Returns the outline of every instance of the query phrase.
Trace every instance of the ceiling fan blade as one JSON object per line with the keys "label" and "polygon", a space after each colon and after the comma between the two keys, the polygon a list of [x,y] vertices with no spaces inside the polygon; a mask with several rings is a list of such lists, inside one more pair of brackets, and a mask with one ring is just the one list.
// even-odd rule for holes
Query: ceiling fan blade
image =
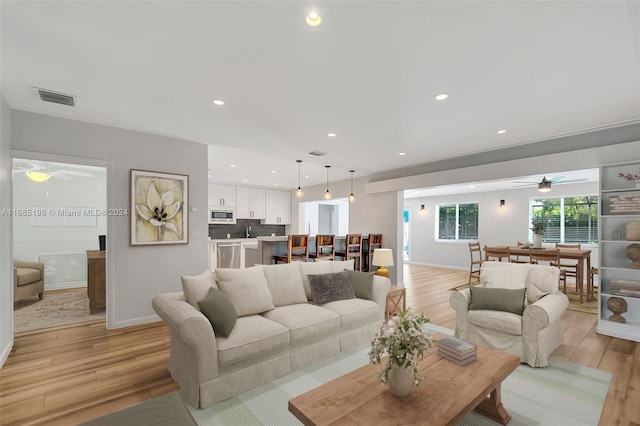
{"label": "ceiling fan blade", "polygon": [[564,178],[564,176],[558,176],[554,177],[550,179],[547,179],[551,181],[551,183],[555,183]]}
{"label": "ceiling fan blade", "polygon": [[93,177],[93,175],[89,173],[76,171],[66,170],[54,170],[54,173],[61,173],[70,176],[90,177]]}
{"label": "ceiling fan blade", "polygon": [[575,178],[577,179],[560,180],[553,182],[556,183],[565,183],[580,182],[584,182],[589,180],[586,178]]}
{"label": "ceiling fan blade", "polygon": [[532,187],[538,184],[535,183],[531,184],[530,183],[522,184],[522,183],[520,184],[512,185],[512,187]]}
{"label": "ceiling fan blade", "polygon": [[534,185],[539,183],[537,182],[521,181],[514,181],[511,183],[518,184],[525,184]]}
{"label": "ceiling fan blade", "polygon": [[50,172],[49,174],[53,177],[63,180],[71,180],[72,178],[68,176],[64,173],[58,172]]}

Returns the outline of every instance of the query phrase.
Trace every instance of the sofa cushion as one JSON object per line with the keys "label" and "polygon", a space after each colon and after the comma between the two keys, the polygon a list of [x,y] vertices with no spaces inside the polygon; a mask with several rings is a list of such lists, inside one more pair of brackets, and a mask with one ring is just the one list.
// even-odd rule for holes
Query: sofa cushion
{"label": "sofa cushion", "polygon": [[518,315],[522,315],[525,303],[525,295],[526,289],[483,288],[484,287],[471,286],[470,289],[471,298],[470,299],[469,310],[493,310],[513,313]]}
{"label": "sofa cushion", "polygon": [[250,268],[238,269],[216,269],[216,279],[221,290],[228,295],[239,316],[253,315],[268,311],[274,308],[271,293],[261,266],[255,266]]}
{"label": "sofa cushion", "polygon": [[206,270],[196,276],[181,276],[182,287],[185,298],[187,302],[199,310],[198,302],[206,297],[212,287],[218,289],[214,276],[210,271]]}
{"label": "sofa cushion", "polygon": [[353,285],[355,296],[362,299],[370,300],[372,299],[373,285],[374,274],[369,272],[364,272],[352,270],[350,272],[352,285]]}
{"label": "sofa cushion", "polygon": [[341,320],[339,315],[333,311],[316,306],[305,302],[305,303],[278,307],[270,311],[263,314],[263,316],[280,324],[287,328],[290,333],[290,343],[293,345],[306,340],[322,337],[335,333],[340,329]]}
{"label": "sofa cushion", "polygon": [[219,290],[212,287],[206,297],[197,303],[201,311],[210,321],[216,334],[228,337],[235,325],[237,320],[237,313],[233,305],[227,295]]}
{"label": "sofa cushion", "polygon": [[260,315],[251,315],[238,318],[236,325],[231,333],[228,337],[216,337],[216,341],[218,353],[218,363],[220,368],[228,367],[236,363],[255,358],[264,358],[269,354],[288,349],[289,343],[289,330],[285,327]]}
{"label": "sofa cushion", "polygon": [[355,298],[354,290],[352,284],[349,270],[340,272],[325,274],[312,274],[308,275],[310,282],[312,293],[312,300],[314,304],[321,305],[333,301]]}
{"label": "sofa cushion", "polygon": [[24,268],[16,268],[17,278],[17,286],[21,286],[33,283],[42,280],[41,273],[40,269]]}
{"label": "sofa cushion", "polygon": [[529,264],[518,264],[489,261],[487,262],[483,262],[480,275],[480,282],[483,286],[491,288],[506,288],[511,289],[524,288],[526,282]]}
{"label": "sofa cushion", "polygon": [[300,268],[300,262],[292,262],[287,264],[268,265],[264,265],[263,269],[266,280],[273,299],[274,306],[279,306],[290,305],[300,303],[307,303],[307,299],[304,288]]}
{"label": "sofa cushion", "polygon": [[323,305],[321,307],[332,311],[340,315],[341,321],[341,330],[356,328],[362,325],[379,322],[378,312],[379,314],[379,308],[378,304],[370,300],[366,300],[358,298],[349,299],[330,302]]}
{"label": "sofa cushion", "polygon": [[352,260],[338,261],[333,261],[329,262],[332,270],[331,272],[341,272],[344,270],[354,270],[355,260],[356,259],[350,259]]}
{"label": "sofa cushion", "polygon": [[522,335],[522,316],[507,312],[482,310],[468,311],[468,322],[471,324],[481,328],[516,336]]}

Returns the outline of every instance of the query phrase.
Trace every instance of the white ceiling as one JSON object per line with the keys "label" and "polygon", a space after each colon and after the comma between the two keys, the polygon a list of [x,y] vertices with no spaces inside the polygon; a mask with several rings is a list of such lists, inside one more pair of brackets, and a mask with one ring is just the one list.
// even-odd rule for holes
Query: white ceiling
{"label": "white ceiling", "polygon": [[[330,181],[349,179],[349,169],[356,169],[355,177],[451,157],[538,141],[558,136],[640,120],[640,8],[638,2],[534,1],[417,2],[323,2],[315,5],[324,22],[314,29],[305,24],[304,17],[314,8],[312,2],[180,1],[107,2],[1,1],[1,91],[12,108],[140,130],[208,144],[211,181],[295,189],[298,178],[296,159],[302,159],[302,186],[326,182],[325,165],[331,165]],[[41,102],[34,93],[33,86],[77,96],[78,106],[74,108]],[[329,152],[324,158],[313,158],[305,154],[315,149]],[[436,101],[433,96],[444,91],[450,95],[446,101]],[[225,99],[224,107],[212,105],[213,98]]]}

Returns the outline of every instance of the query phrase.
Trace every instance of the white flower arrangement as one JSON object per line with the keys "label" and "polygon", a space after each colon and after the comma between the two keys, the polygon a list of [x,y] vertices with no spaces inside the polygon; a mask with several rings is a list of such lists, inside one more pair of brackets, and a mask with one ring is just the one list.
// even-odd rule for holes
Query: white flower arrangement
{"label": "white flower arrangement", "polygon": [[399,316],[395,316],[383,323],[380,330],[371,342],[371,349],[368,354],[371,362],[375,364],[382,364],[382,357],[388,356],[385,364],[381,369],[379,375],[381,385],[387,383],[389,373],[394,366],[400,368],[411,368],[413,372],[414,385],[418,386],[423,380],[419,375],[418,358],[423,356],[424,351],[430,351],[433,345],[432,331],[422,329],[422,325],[430,321],[422,314],[416,317],[408,308]]}

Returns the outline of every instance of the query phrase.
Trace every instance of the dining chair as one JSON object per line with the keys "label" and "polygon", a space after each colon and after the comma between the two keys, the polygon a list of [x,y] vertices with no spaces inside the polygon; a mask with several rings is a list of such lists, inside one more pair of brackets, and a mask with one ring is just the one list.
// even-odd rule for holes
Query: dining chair
{"label": "dining chair", "polygon": [[278,255],[274,255],[273,258],[276,264],[279,262],[284,263],[290,263],[293,261],[300,261],[307,262],[309,257],[309,236],[301,234],[291,234],[288,236],[287,247],[287,252],[286,256]]}
{"label": "dining chair", "polygon": [[345,260],[355,259],[354,270],[362,271],[362,234],[347,234],[345,240],[345,247],[344,251],[336,251],[334,255],[342,257]]}
{"label": "dining chair", "polygon": [[598,283],[594,280],[594,275],[599,275],[599,271],[597,267],[592,267],[588,270],[587,291],[586,300],[589,301],[594,299],[595,297],[595,289],[599,287],[598,286],[594,284]]}
{"label": "dining chair", "polygon": [[313,259],[314,261],[321,260],[328,260],[333,261],[335,258],[335,244],[334,246],[335,235],[316,235],[315,244],[315,252],[309,254],[309,258]]}
{"label": "dining chair", "polygon": [[368,234],[367,245],[368,247],[367,252],[367,256],[364,263],[363,271],[368,272],[372,271],[373,265],[372,266],[373,253],[375,249],[382,248],[382,234]]}
{"label": "dining chair", "polygon": [[547,264],[551,266],[557,267],[560,271],[560,279],[563,283],[563,291],[566,295],[566,276],[564,271],[559,266],[560,262],[559,249],[552,249],[548,248],[542,249],[537,249],[529,248],[529,256],[532,264]]}
{"label": "dining chair", "polygon": [[[578,262],[576,261],[565,259],[561,259],[559,266],[565,273],[566,277],[573,277],[574,281],[578,281],[577,280],[578,268]],[[582,248],[580,243],[572,244],[564,244],[556,243],[555,247],[559,249],[578,249]],[[576,291],[578,291],[578,283],[576,282]]]}
{"label": "dining chair", "polygon": [[483,261],[480,244],[477,240],[476,242],[468,242],[470,253],[471,263],[470,265],[469,280],[468,284],[471,286],[472,278],[475,278],[477,283],[481,282],[480,281],[480,269]]}
{"label": "dining chair", "polygon": [[507,259],[508,262],[510,257],[509,252],[509,246],[484,246],[485,257],[484,261],[496,260],[502,263],[502,259]]}
{"label": "dining chair", "polygon": [[[509,262],[514,263],[521,263],[523,264],[530,263],[530,258],[529,260],[528,256],[516,253],[512,253],[511,248],[509,251]],[[520,248],[524,247],[524,243],[518,241],[517,243],[517,247]]]}

